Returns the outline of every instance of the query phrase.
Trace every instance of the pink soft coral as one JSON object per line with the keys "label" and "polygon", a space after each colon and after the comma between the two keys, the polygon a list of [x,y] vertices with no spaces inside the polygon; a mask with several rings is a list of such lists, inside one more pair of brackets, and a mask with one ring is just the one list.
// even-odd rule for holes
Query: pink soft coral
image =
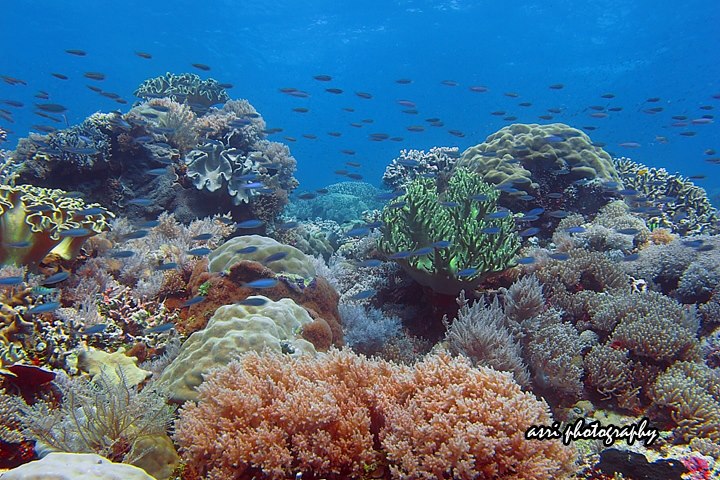
{"label": "pink soft coral", "polygon": [[563,478],[573,464],[573,451],[556,441],[527,441],[523,433],[532,424],[551,423],[547,405],[521,390],[510,376],[487,368],[474,368],[467,361],[442,355],[430,357],[411,368],[376,359],[368,359],[346,350],[311,358],[293,359],[277,355],[249,353],[227,367],[214,371],[200,388],[200,402],[186,404],[176,425],[175,437],[181,447],[188,478],[229,479],[260,478],[276,479],[291,477],[300,471],[312,478],[367,478],[371,471],[373,478],[448,479],[534,479]]}

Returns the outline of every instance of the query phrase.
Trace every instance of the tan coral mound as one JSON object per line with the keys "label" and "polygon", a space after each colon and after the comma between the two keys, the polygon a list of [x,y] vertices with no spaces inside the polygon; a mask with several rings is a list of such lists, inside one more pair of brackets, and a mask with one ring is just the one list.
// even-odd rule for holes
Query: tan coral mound
{"label": "tan coral mound", "polygon": [[486,478],[503,479],[530,479],[565,478],[572,467],[575,452],[557,441],[529,441],[524,438],[524,431],[533,424],[549,425],[552,421],[547,404],[522,391],[509,375],[487,368],[474,368],[466,360],[440,355],[430,357],[412,367],[400,366],[380,359],[368,359],[344,349],[313,358],[290,358],[274,354],[249,353],[224,368],[214,371],[200,388],[199,403],[186,403],[176,424],[175,438],[181,448],[188,478],[228,479],[265,478],[269,479],[292,478],[298,473],[310,474],[315,478],[367,478],[462,479]]}

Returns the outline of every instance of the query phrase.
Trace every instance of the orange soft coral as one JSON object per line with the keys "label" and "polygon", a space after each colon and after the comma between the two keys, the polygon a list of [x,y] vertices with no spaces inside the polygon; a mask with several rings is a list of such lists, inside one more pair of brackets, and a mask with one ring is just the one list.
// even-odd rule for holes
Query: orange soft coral
{"label": "orange soft coral", "polygon": [[314,478],[343,479],[364,478],[469,479],[473,478],[520,479],[564,478],[573,464],[573,451],[556,441],[527,441],[523,433],[532,424],[551,424],[547,405],[521,390],[510,376],[487,368],[474,368],[467,361],[442,355],[430,357],[412,367],[400,366],[380,359],[368,359],[344,349],[313,358],[293,358],[277,355],[249,353],[227,366],[212,373],[199,389],[200,402],[186,404],[176,424],[175,438],[181,447],[187,478],[230,479],[261,478],[272,479],[289,478],[301,472]]}

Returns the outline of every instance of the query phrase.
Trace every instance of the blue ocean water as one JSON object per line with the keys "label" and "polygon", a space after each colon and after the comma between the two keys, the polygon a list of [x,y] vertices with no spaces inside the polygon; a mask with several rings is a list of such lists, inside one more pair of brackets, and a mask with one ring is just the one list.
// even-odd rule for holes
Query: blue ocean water
{"label": "blue ocean water", "polygon": [[[718,114],[720,87],[719,36],[720,4],[709,0],[669,1],[646,0],[544,1],[329,1],[137,1],[120,2],[76,0],[70,2],[8,0],[2,3],[0,75],[21,79],[28,85],[0,84],[0,98],[23,102],[24,107],[1,106],[12,113],[13,123],[0,119],[0,126],[12,131],[7,149],[43,120],[32,113],[38,90],[49,92],[50,101],[68,106],[67,122],[74,125],[93,112],[130,109],[85,88],[94,82],[81,76],[89,71],[107,74],[101,87],[133,102],[132,92],[145,79],[169,72],[191,72],[232,84],[231,97],[249,99],[271,127],[284,129],[271,139],[288,143],[297,161],[301,189],[314,189],[342,179],[331,173],[349,160],[363,164],[358,170],[368,182],[378,184],[384,168],[401,148],[427,149],[432,146],[456,145],[463,151],[508,123],[563,122],[585,130],[594,141],[606,143],[606,151],[650,165],[705,178],[696,180],[717,201],[720,191],[719,166],[708,162],[720,148],[719,122],[692,124],[691,120]],[[593,107],[623,107],[604,118],[592,118]],[[277,91],[288,86],[309,92],[310,98],[296,98]],[[403,141],[369,141],[370,133],[386,133]],[[673,126],[672,116],[686,116],[689,126]],[[550,120],[538,120],[549,108],[562,110]],[[86,57],[68,55],[66,49],[85,49]],[[440,118],[443,127],[428,126],[427,118]],[[197,70],[191,63],[208,64],[210,71]],[[327,94],[325,88],[342,88],[343,94]],[[313,79],[320,74],[332,76],[331,82]],[[66,74],[70,80],[55,79],[51,72]],[[424,126],[424,132],[407,131],[408,126]],[[151,60],[136,56],[136,51],[151,53]],[[415,103],[414,109],[397,103],[400,99]],[[357,152],[352,158],[339,152],[345,148]],[[487,87],[484,93],[470,91],[471,86]],[[452,136],[447,130],[461,130],[465,137]],[[371,93],[371,99],[360,98],[355,92]],[[309,109],[306,114],[292,111],[297,106]],[[450,79],[456,86],[440,83]],[[341,132],[340,138],[326,132]],[[630,148],[619,144],[640,144]]]}

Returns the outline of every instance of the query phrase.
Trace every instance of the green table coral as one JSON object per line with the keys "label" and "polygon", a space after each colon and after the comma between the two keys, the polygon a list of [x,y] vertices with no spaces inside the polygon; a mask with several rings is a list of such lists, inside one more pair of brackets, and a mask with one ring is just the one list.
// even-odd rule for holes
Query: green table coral
{"label": "green table coral", "polygon": [[520,246],[520,240],[516,233],[512,215],[495,210],[499,192],[481,179],[480,175],[459,167],[449,180],[447,188],[440,193],[433,179],[417,178],[407,185],[406,192],[393,203],[386,206],[382,212],[383,234],[379,244],[380,249],[399,264],[419,283],[441,294],[456,295],[462,290],[475,289],[490,273],[502,271],[513,265],[513,260]]}

